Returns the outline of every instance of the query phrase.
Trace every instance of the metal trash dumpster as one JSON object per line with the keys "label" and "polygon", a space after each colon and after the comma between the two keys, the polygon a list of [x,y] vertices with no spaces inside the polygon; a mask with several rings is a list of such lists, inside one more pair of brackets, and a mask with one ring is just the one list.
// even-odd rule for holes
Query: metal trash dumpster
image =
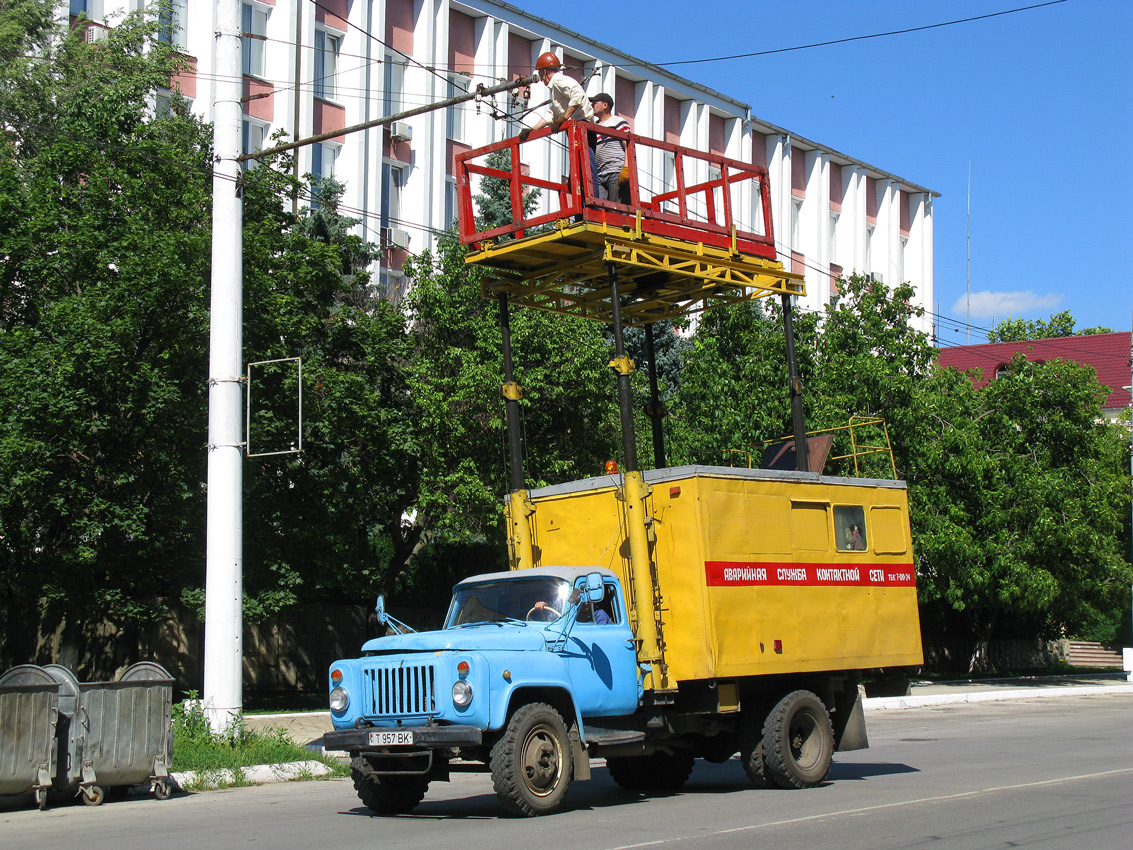
{"label": "metal trash dumpster", "polygon": [[56,773],[57,759],[56,732],[60,686],[45,669],[34,665],[19,665],[0,676],[0,795],[13,795],[33,792],[39,808],[44,809],[47,803],[47,792]]}
{"label": "metal trash dumpster", "polygon": [[77,683],[78,697],[75,722],[79,738],[80,760],[71,766],[67,784],[79,786],[84,802],[90,805],[101,805],[108,789],[124,787],[148,781],[156,799],[167,799],[171,792],[168,769],[172,756],[171,718],[173,680],[167,671],[157,664],[143,662],[131,666],[114,682]]}

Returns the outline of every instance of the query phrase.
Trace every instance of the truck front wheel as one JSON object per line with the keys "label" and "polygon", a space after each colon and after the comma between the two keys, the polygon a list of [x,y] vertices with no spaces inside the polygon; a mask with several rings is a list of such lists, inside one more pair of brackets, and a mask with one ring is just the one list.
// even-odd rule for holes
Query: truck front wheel
{"label": "truck front wheel", "polygon": [[509,813],[528,817],[551,813],[559,807],[572,780],[573,764],[566,726],[560,714],[552,707],[543,703],[532,703],[519,708],[510,719],[503,735],[492,748],[490,762],[494,787],[502,805]]}
{"label": "truck front wheel", "polygon": [[768,776],[783,788],[804,788],[817,786],[825,780],[831,766],[834,746],[832,725],[826,707],[814,693],[804,690],[796,690],[782,698],[768,716],[764,724],[762,740],[762,756]]}
{"label": "truck front wheel", "polygon": [[357,767],[352,767],[353,782],[359,798],[365,806],[378,815],[391,815],[407,813],[416,807],[422,800],[429,786],[429,779],[413,776],[388,776],[383,778],[371,772],[361,770]]}

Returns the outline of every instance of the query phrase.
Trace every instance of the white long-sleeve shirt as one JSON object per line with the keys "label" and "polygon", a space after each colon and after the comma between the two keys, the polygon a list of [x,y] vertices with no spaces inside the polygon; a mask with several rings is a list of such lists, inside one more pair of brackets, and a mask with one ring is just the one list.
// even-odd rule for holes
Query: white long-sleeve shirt
{"label": "white long-sleeve shirt", "polygon": [[571,115],[571,120],[584,120],[591,121],[593,117],[593,110],[589,99],[579,82],[560,71],[553,75],[549,84],[550,99],[549,110],[544,116],[545,120],[551,123],[562,119],[564,114],[569,107],[573,105],[576,111]]}

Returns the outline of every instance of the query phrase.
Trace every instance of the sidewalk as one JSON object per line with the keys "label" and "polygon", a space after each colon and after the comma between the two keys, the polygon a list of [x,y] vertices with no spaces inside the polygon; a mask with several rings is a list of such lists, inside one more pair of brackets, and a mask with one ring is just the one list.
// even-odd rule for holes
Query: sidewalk
{"label": "sidewalk", "polygon": [[1119,672],[1104,673],[1059,676],[1044,676],[928,682],[914,682],[907,696],[867,698],[862,701],[866,711],[891,710],[977,702],[1023,700],[1075,696],[1122,693],[1133,695],[1133,684],[1128,679],[1128,674]]}
{"label": "sidewalk", "polygon": [[[974,702],[1019,700],[1077,695],[1124,693],[1133,696],[1133,684],[1127,680],[1127,674],[1117,672],[1064,676],[1021,677],[1008,679],[967,680],[934,682],[913,682],[908,696],[867,698],[862,701],[866,711],[893,710]],[[255,730],[282,728],[299,744],[321,752],[323,734],[333,729],[328,711],[245,716],[248,727]]]}

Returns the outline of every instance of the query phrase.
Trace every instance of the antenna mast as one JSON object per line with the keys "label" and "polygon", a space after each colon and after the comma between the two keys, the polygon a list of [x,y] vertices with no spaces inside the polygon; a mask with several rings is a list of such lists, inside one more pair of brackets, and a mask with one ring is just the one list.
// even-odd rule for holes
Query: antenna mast
{"label": "antenna mast", "polygon": [[970,344],[970,302],[971,296],[970,273],[970,212],[971,190],[971,163],[969,160],[969,167],[967,197],[966,249],[966,339],[965,344]]}

